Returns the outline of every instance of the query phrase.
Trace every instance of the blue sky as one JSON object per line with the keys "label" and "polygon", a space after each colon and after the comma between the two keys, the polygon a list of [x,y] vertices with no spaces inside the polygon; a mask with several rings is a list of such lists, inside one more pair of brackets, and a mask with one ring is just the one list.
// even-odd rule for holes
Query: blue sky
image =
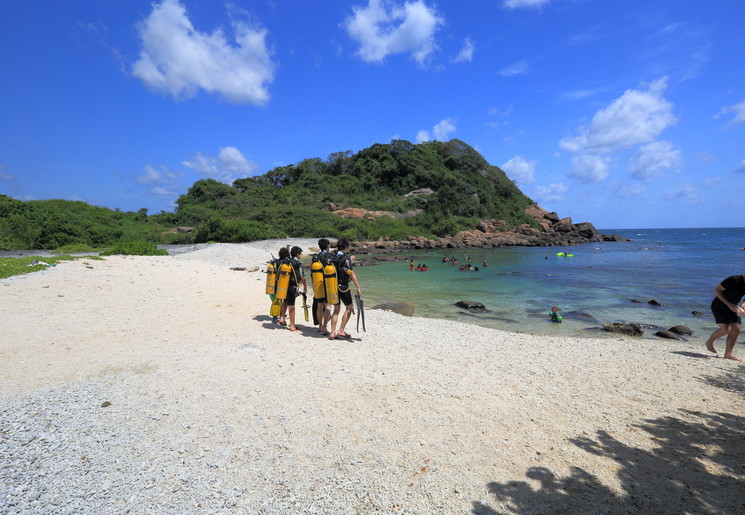
{"label": "blue sky", "polygon": [[401,1],[161,0],[0,1],[0,192],[22,200],[60,198],[125,210],[173,211],[176,199],[198,179],[209,177],[225,182],[340,151],[356,151],[397,138],[412,141],[459,139],[474,147],[492,164],[499,166],[532,198],[548,210],[605,228],[744,226],[745,187],[745,3],[741,0],[621,0],[497,0]]}

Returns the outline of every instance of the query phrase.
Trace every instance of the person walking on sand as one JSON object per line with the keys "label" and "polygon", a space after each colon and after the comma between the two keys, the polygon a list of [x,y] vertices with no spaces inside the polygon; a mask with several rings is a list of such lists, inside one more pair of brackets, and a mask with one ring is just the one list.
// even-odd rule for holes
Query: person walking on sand
{"label": "person walking on sand", "polygon": [[303,251],[300,247],[294,246],[290,251],[290,262],[293,268],[293,272],[290,277],[290,284],[288,288],[287,296],[282,305],[280,316],[280,324],[284,325],[287,313],[289,316],[289,331],[297,331],[295,320],[295,301],[298,294],[300,286],[302,286],[302,295],[307,292],[306,280],[304,276],[304,270],[300,260]]}
{"label": "person walking on sand", "polygon": [[[353,282],[357,291],[357,295],[362,295],[361,288],[353,268],[351,256],[345,253],[349,246],[348,239],[340,239],[336,247],[338,252],[334,262],[337,270],[338,285],[339,293],[339,302],[333,306],[333,312],[331,316],[329,339],[343,338],[346,339],[352,337],[345,332],[345,328],[351,316],[353,308],[353,302],[349,280]],[[341,304],[342,301],[345,306],[345,311],[341,318],[341,323],[337,332],[336,326],[338,321]]]}
{"label": "person walking on sand", "polygon": [[[331,317],[331,314],[325,296],[314,300],[316,303],[316,315],[319,327],[319,332],[323,335],[329,335],[327,325]],[[325,257],[330,257],[329,249],[330,245],[329,239],[324,238],[318,239],[318,246],[320,249],[318,256],[322,264],[325,264]],[[323,272],[321,268],[321,278],[323,274]]]}
{"label": "person walking on sand", "polygon": [[745,308],[737,305],[745,294],[745,275],[733,275],[725,279],[712,290],[715,296],[711,304],[711,309],[719,328],[712,333],[705,344],[709,351],[716,354],[717,352],[714,346],[714,341],[721,337],[726,335],[726,346],[723,358],[739,361],[743,361],[734,355],[734,347],[741,330],[742,321],[740,316],[745,314]]}

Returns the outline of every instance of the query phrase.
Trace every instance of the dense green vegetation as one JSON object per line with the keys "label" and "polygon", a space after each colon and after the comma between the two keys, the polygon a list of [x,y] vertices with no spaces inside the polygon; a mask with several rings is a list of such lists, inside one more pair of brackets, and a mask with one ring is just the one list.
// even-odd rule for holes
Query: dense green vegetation
{"label": "dense green vegetation", "polygon": [[168,229],[147,216],[146,209],[136,212],[121,212],[94,206],[78,201],[52,200],[23,202],[0,194],[0,250],[31,249],[36,250],[41,249],[50,250],[62,248],[67,252],[78,252],[74,249],[90,249],[107,247],[117,242],[142,240],[155,242],[160,240],[162,232]]}
{"label": "dense green vegetation", "polygon": [[[401,239],[409,235],[444,236],[475,227],[480,218],[504,219],[511,224],[536,223],[523,212],[532,203],[499,168],[488,164],[478,152],[459,140],[414,144],[400,139],[387,144],[376,144],[355,154],[348,152],[334,153],[325,160],[314,158],[274,169],[260,176],[238,179],[230,186],[210,179],[197,181],[178,199],[175,211],[148,216],[146,208],[135,212],[120,212],[76,202],[57,200],[22,202],[0,195],[0,249],[52,249],[68,245],[85,245],[98,248],[129,242],[182,243],[193,242],[239,242],[270,238],[335,236],[364,241],[385,237]],[[398,217],[381,216],[376,219],[343,219],[331,211],[350,207],[376,211],[389,211],[406,216]],[[167,232],[171,227],[195,227],[191,232]],[[432,194],[406,195],[421,188],[432,189]]]}

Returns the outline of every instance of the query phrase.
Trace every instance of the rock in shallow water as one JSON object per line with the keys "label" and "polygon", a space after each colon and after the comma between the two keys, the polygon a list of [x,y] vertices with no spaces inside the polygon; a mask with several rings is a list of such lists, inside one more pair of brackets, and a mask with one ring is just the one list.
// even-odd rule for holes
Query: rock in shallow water
{"label": "rock in shallow water", "polygon": [[666,331],[660,330],[655,333],[655,335],[662,338],[679,340],[683,340],[684,339],[670,331]]}
{"label": "rock in shallow water", "polygon": [[618,333],[627,335],[632,336],[643,336],[643,331],[640,325],[635,323],[623,323],[615,322],[613,323],[604,323],[603,327],[606,331]]}
{"label": "rock in shallow water", "polygon": [[676,326],[669,328],[668,331],[673,333],[677,335],[692,335],[692,331],[688,326],[682,325],[676,325]]}
{"label": "rock in shallow water", "polygon": [[468,300],[462,300],[455,303],[455,306],[472,311],[485,311],[486,307],[482,303],[474,301]]}

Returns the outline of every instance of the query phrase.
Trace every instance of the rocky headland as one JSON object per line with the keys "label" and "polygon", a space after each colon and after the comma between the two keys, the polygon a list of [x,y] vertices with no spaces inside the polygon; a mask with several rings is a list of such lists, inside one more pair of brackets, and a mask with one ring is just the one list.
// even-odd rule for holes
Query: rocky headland
{"label": "rocky headland", "polygon": [[[370,242],[355,242],[354,249],[359,252],[376,253],[402,250],[427,249],[466,248],[472,247],[485,248],[495,248],[513,246],[566,246],[605,241],[630,241],[620,234],[607,235],[600,233],[591,222],[574,223],[570,217],[560,218],[556,212],[549,212],[534,203],[525,212],[536,220],[538,228],[528,223],[511,228],[505,220],[486,219],[480,221],[476,229],[463,231],[449,237],[433,239],[422,236],[410,236],[404,240],[393,240],[389,238],[383,238]],[[373,216],[368,213],[359,213],[359,216]]]}

